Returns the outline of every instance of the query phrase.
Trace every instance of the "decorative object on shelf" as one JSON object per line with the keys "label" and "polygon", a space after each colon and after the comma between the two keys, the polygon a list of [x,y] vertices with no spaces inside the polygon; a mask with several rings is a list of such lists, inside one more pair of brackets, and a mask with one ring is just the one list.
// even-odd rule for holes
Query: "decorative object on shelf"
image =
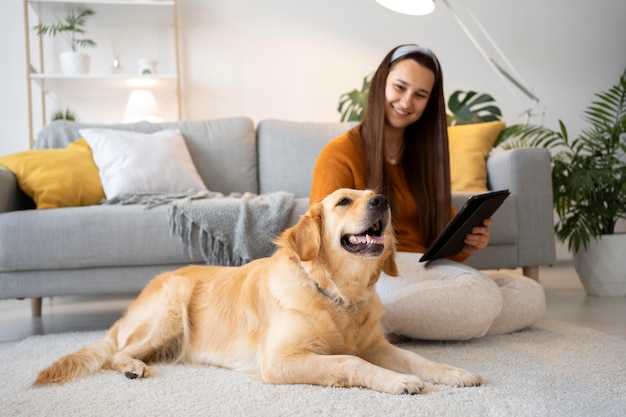
{"label": "decorative object on shelf", "polygon": [[[536,125],[515,125],[507,128],[507,134],[512,137],[508,143],[511,147],[530,146],[544,146],[553,153],[552,164],[552,177],[555,209],[559,219],[555,227],[557,238],[568,245],[573,254],[577,272],[588,294],[626,296],[626,270],[623,265],[626,254],[626,233],[616,233],[617,222],[626,220],[626,68],[618,83],[606,91],[595,94],[596,98],[583,112],[585,120],[591,125],[574,138],[570,138],[564,123],[560,121],[560,132]],[[599,273],[588,276],[595,268]],[[598,251],[597,246],[605,248]]]}
{"label": "decorative object on shelf", "polygon": [[141,59],[137,61],[138,68],[138,74],[141,75],[153,75],[157,73],[157,69],[156,69],[158,61],[156,60],[145,59]]}
{"label": "decorative object on shelf", "polygon": [[74,112],[68,108],[66,108],[65,111],[61,110],[60,109],[54,112],[51,117],[51,121],[62,120],[72,121],[76,121],[76,116]]}
{"label": "decorative object on shelf", "polygon": [[108,36],[111,45],[113,58],[111,63],[110,72],[113,74],[118,74],[122,72],[122,66],[120,56],[121,58],[121,49],[120,45],[123,45],[125,39],[119,39],[118,35],[119,31],[114,32],[109,32]]}
{"label": "decorative object on shelf", "polygon": [[90,56],[83,52],[78,51],[79,48],[96,47],[95,41],[84,38],[79,39],[76,35],[85,33],[84,27],[88,17],[93,16],[96,12],[91,9],[74,9],[69,11],[64,21],[55,23],[40,23],[34,27],[38,35],[44,35],[55,36],[59,34],[64,35],[69,34],[69,39],[72,50],[60,54],[61,66],[63,73],[68,74],[84,74],[89,72]]}
{"label": "decorative object on shelf", "polygon": [[60,60],[62,72],[69,75],[81,74],[85,74],[89,73],[90,69],[90,57],[87,53],[79,52],[67,51],[60,54]]}
{"label": "decorative object on shelf", "polygon": [[123,121],[125,123],[130,123],[142,121],[146,121],[154,123],[158,123],[163,121],[162,113],[154,95],[153,92],[147,89],[138,89],[131,91],[124,112]]}
{"label": "decorative object on shelf", "polygon": [[110,69],[110,72],[114,74],[116,74],[121,73],[122,69],[121,63],[119,58],[114,56]]}

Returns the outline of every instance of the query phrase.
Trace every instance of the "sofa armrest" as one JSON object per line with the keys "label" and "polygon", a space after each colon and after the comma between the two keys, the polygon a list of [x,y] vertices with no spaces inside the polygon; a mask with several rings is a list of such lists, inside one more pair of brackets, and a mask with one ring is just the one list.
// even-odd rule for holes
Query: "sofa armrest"
{"label": "sofa armrest", "polygon": [[21,190],[14,174],[10,171],[4,168],[0,167],[0,213],[1,213],[23,209],[34,208],[34,204],[30,198]]}
{"label": "sofa armrest", "polygon": [[543,148],[520,148],[502,151],[495,151],[487,158],[487,165],[489,184],[489,188],[495,190],[508,188],[515,197],[519,233],[518,252],[518,261],[520,266],[534,266],[555,264],[556,256],[554,225],[553,196],[551,174],[551,157],[549,151]]}

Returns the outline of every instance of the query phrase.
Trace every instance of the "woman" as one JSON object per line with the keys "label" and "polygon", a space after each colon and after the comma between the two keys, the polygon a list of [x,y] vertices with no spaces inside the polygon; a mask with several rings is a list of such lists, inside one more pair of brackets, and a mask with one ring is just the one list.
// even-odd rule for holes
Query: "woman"
{"label": "woman", "polygon": [[489,244],[491,219],[486,219],[483,226],[474,228],[465,241],[466,245],[462,252],[449,259],[434,261],[427,269],[417,260],[454,215],[451,200],[448,142],[442,72],[436,56],[429,49],[414,45],[402,45],[387,53],[372,79],[365,118],[361,124],[327,144],[319,156],[314,169],[310,202],[319,201],[338,188],[374,189],[390,198],[398,247],[397,260],[399,277],[382,276],[377,284],[377,291],[387,311],[382,322],[390,332],[414,338],[437,340],[458,340],[520,330],[538,321],[545,311],[545,294],[538,283],[521,275],[493,272],[488,275],[461,263],[472,254],[484,249]]}

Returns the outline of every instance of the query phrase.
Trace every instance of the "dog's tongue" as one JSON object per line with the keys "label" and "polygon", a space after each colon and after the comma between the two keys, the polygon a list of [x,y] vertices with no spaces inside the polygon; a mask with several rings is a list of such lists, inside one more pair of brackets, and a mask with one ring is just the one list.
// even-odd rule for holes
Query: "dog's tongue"
{"label": "dog's tongue", "polygon": [[384,243],[384,237],[380,236],[372,236],[365,234],[363,235],[351,235],[349,240],[353,244],[365,244],[380,243]]}

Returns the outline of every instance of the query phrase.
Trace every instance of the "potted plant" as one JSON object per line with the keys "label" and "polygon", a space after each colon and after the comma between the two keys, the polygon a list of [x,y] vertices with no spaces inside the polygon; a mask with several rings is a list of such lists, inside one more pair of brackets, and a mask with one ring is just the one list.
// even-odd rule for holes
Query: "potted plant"
{"label": "potted plant", "polygon": [[72,121],[76,121],[76,116],[74,112],[68,108],[66,108],[65,111],[61,110],[62,109],[57,110],[53,113],[51,117],[51,121],[63,120]]}
{"label": "potted plant", "polygon": [[77,10],[70,10],[64,21],[55,23],[40,23],[34,27],[38,35],[44,35],[55,36],[59,34],[64,35],[69,35],[69,40],[72,50],[60,54],[62,72],[66,74],[83,74],[89,72],[89,68],[90,58],[88,54],[79,51],[79,48],[95,47],[96,43],[92,39],[78,38],[77,36],[86,32],[84,28],[88,17],[93,16],[96,12],[91,9],[79,9]]}
{"label": "potted plant", "polygon": [[605,92],[600,92],[584,112],[584,118],[590,124],[577,137],[570,138],[564,123],[560,121],[560,130],[556,131],[540,126],[511,126],[506,129],[506,134],[513,137],[511,146],[542,146],[551,150],[554,205],[558,218],[555,228],[557,238],[566,244],[573,255],[576,270],[587,293],[591,295],[626,296],[626,269],[623,264],[626,257],[626,233],[616,233],[617,222],[626,220],[626,69],[618,82]]}

